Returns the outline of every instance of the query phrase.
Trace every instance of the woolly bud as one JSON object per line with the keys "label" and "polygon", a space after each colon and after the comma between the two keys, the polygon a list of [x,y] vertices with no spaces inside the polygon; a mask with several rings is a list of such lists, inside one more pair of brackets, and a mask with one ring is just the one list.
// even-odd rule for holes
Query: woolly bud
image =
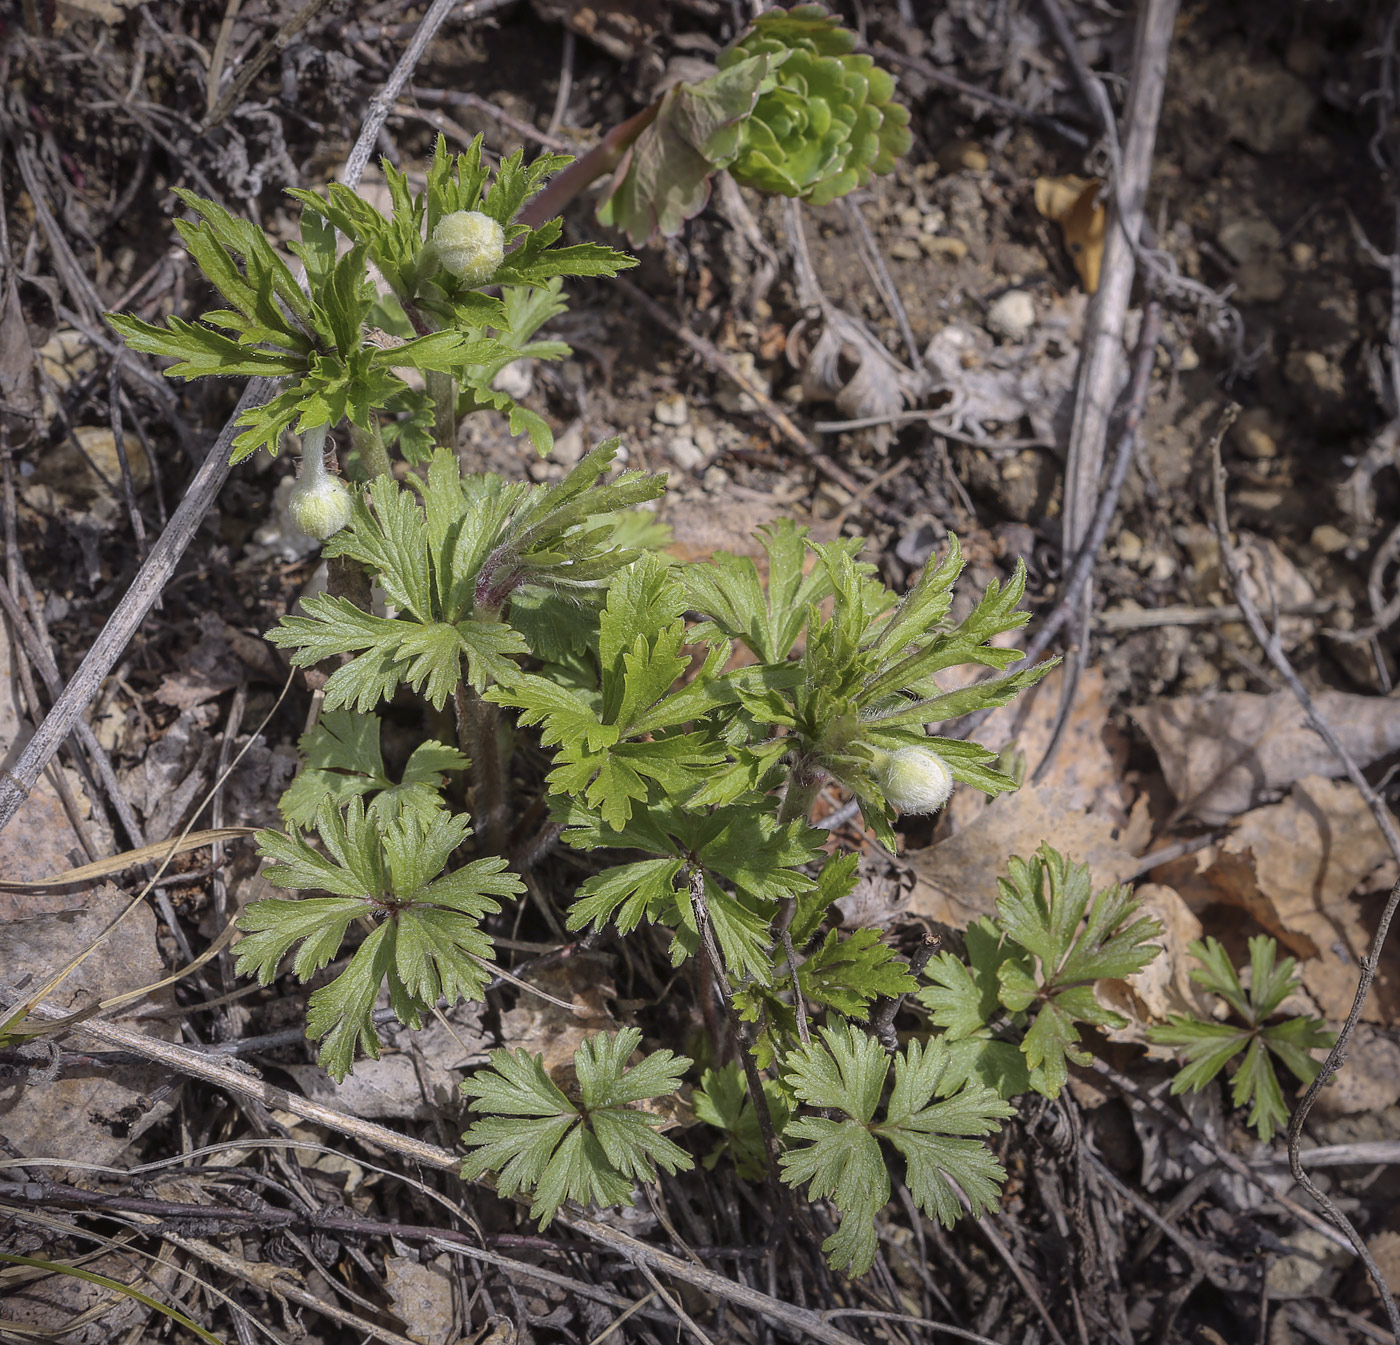
{"label": "woolly bud", "polygon": [[352,516],[352,494],[345,482],[327,470],[324,460],[324,447],[328,427],[320,426],[308,431],[304,437],[301,475],[289,495],[287,508],[298,529],[306,535],[323,542],[349,524]]}
{"label": "woolly bud", "polygon": [[480,211],[457,211],[443,217],[433,231],[432,248],[442,268],[469,285],[478,285],[489,281],[503,262],[505,235],[502,224]]}
{"label": "woolly bud", "polygon": [[953,777],[945,761],[930,749],[918,746],[906,746],[892,753],[875,753],[874,774],[887,801],[903,814],[923,814],[935,812],[947,802],[953,787]]}

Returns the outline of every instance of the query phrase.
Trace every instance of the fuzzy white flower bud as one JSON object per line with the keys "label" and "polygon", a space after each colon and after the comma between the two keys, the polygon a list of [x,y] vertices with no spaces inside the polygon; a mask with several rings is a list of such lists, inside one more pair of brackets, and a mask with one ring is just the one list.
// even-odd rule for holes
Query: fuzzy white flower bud
{"label": "fuzzy white flower bud", "polygon": [[951,794],[954,781],[946,762],[932,750],[918,746],[906,746],[892,753],[875,753],[874,773],[886,800],[903,814],[923,814],[935,812],[946,803]]}
{"label": "fuzzy white flower bud", "polygon": [[328,427],[321,426],[307,431],[303,441],[302,471],[288,498],[288,511],[299,530],[318,541],[324,541],[348,525],[352,516],[353,496],[345,482],[327,470],[324,460],[324,448]]}
{"label": "fuzzy white flower bud", "polygon": [[503,262],[505,235],[502,224],[480,211],[457,211],[443,217],[433,231],[431,243],[441,267],[470,286],[488,282]]}

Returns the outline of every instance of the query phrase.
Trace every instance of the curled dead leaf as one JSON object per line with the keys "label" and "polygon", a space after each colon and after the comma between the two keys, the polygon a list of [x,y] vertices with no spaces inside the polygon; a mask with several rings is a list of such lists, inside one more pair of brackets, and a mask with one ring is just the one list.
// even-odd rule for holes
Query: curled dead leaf
{"label": "curled dead leaf", "polygon": [[[1216,903],[1241,908],[1300,962],[1303,986],[1324,1016],[1335,1021],[1346,1016],[1356,990],[1359,962],[1369,947],[1374,917],[1362,899],[1389,886],[1394,878],[1387,845],[1358,790],[1350,784],[1313,775],[1297,781],[1286,800],[1248,812],[1224,841],[1158,870],[1197,913]],[[1370,1021],[1392,1021],[1400,1008],[1400,954],[1386,952],[1363,1017]]]}
{"label": "curled dead leaf", "polygon": [[[1232,693],[1161,701],[1128,711],[1154,747],[1167,782],[1183,813],[1213,826],[1229,821],[1309,775],[1337,778],[1345,773],[1342,764],[1312,728],[1295,697],[1286,691],[1267,695]],[[1394,702],[1386,698],[1339,692],[1321,692],[1314,697],[1315,706],[1359,766],[1363,767],[1400,748],[1400,715]]]}
{"label": "curled dead leaf", "polygon": [[1136,870],[1137,860],[1127,845],[1124,829],[1108,818],[1097,816],[1070,805],[1061,789],[1042,783],[997,798],[966,828],[945,841],[906,856],[916,879],[911,901],[912,912],[935,923],[960,930],[980,916],[994,914],[998,877],[1004,874],[1008,855],[1030,856],[1046,840],[1074,862],[1089,864],[1096,889],[1124,880]]}
{"label": "curled dead leaf", "polygon": [[1066,246],[1086,292],[1095,294],[1099,283],[1106,228],[1106,207],[1101,194],[1104,183],[1100,180],[1069,175],[1055,178],[1040,177],[1036,180],[1034,190],[1035,207],[1040,214],[1060,226]]}

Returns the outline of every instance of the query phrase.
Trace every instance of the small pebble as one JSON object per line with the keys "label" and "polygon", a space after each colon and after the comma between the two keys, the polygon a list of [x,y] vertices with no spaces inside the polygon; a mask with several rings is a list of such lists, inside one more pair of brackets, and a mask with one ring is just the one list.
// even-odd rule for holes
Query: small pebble
{"label": "small pebble", "polygon": [[1231,430],[1231,439],[1236,448],[1245,456],[1257,460],[1271,459],[1278,456],[1278,428],[1269,411],[1263,407],[1250,407],[1242,413]]}
{"label": "small pebble", "polygon": [[968,244],[961,239],[945,236],[931,236],[927,234],[920,234],[919,243],[925,253],[932,257],[937,257],[952,262],[959,262],[968,254]]}
{"label": "small pebble", "polygon": [[686,425],[689,420],[689,409],[685,396],[679,393],[671,393],[659,400],[653,409],[653,417],[660,425],[676,428]]}
{"label": "small pebble", "polygon": [[1200,357],[1192,345],[1186,344],[1180,348],[1177,358],[1177,369],[1182,372],[1188,372],[1200,367]]}
{"label": "small pebble", "polygon": [[517,401],[524,399],[532,391],[534,384],[534,373],[531,359],[519,359],[511,362],[501,369],[492,382],[492,387]]}
{"label": "small pebble", "polygon": [[1174,557],[1164,552],[1157,552],[1152,555],[1150,569],[1148,573],[1150,579],[1157,582],[1164,582],[1174,577],[1177,571],[1177,563]]}
{"label": "small pebble", "polygon": [[1316,252],[1312,246],[1304,242],[1297,241],[1290,245],[1290,256],[1294,265],[1301,269],[1309,269],[1316,263]]}
{"label": "small pebble", "polygon": [[1142,539],[1132,531],[1125,529],[1118,534],[1116,549],[1118,559],[1127,564],[1135,565],[1142,556],[1144,547]]}
{"label": "small pebble", "polygon": [[1351,544],[1351,539],[1347,534],[1329,523],[1316,526],[1311,534],[1311,544],[1324,554],[1334,554],[1345,551]]}
{"label": "small pebble", "polygon": [[898,260],[918,260],[921,255],[921,249],[919,243],[913,239],[900,237],[892,240],[888,246],[888,253],[891,258]]}
{"label": "small pebble", "polygon": [[1024,290],[1010,290],[994,301],[987,310],[986,325],[989,331],[1010,342],[1020,342],[1027,337],[1035,325],[1036,315],[1034,303],[1030,295]]}
{"label": "small pebble", "polygon": [[706,456],[698,447],[693,437],[688,433],[680,433],[671,439],[667,446],[668,452],[679,468],[686,472],[695,472],[706,464]]}

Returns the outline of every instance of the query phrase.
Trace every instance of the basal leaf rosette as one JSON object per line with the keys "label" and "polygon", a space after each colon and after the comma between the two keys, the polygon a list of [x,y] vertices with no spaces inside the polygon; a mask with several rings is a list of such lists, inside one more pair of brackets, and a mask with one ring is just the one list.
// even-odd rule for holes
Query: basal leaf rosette
{"label": "basal leaf rosette", "polygon": [[762,54],[769,56],[769,74],[752,115],[742,123],[740,150],[728,169],[739,182],[757,189],[826,204],[869,182],[871,175],[888,173],[912,142],[908,110],[892,100],[895,80],[868,56],[854,53],[856,36],[818,4],[801,4],[789,10],[772,9],[759,16],[748,33],[719,56],[720,69]]}

